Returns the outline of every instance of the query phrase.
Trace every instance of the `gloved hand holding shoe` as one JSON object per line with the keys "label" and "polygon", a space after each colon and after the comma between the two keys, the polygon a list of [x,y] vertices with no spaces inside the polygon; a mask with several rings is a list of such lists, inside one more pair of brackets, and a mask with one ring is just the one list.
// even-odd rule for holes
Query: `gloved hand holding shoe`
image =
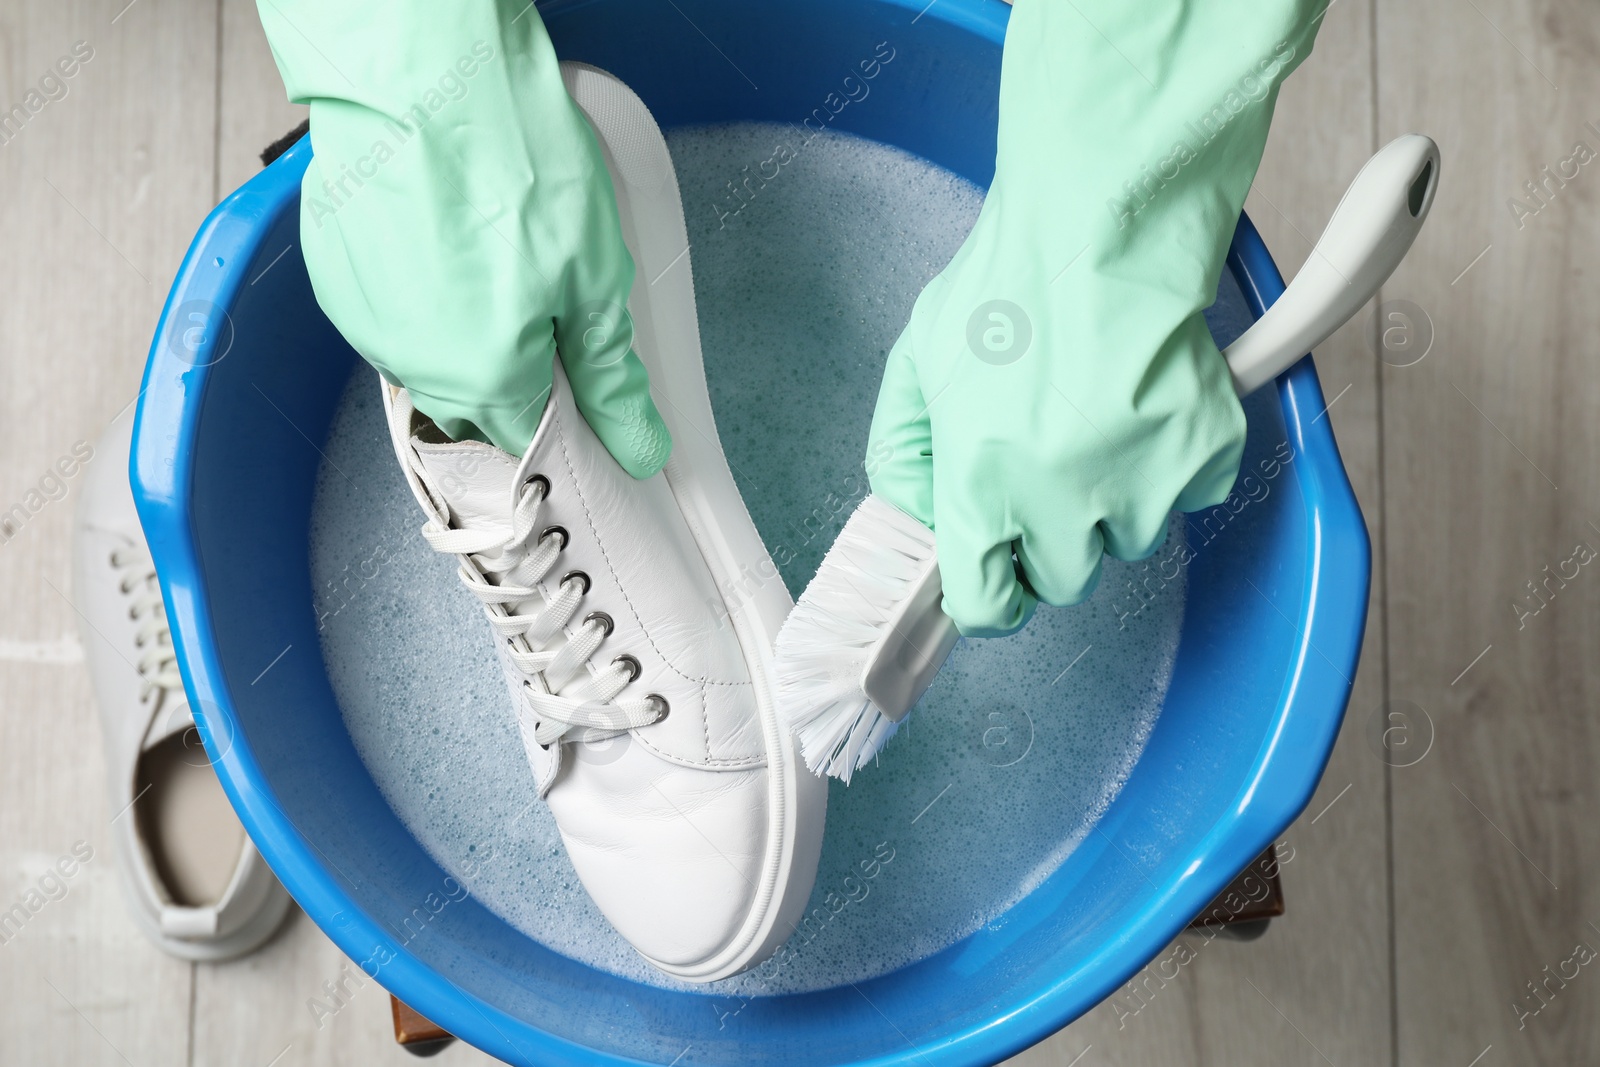
{"label": "gloved hand holding shoe", "polygon": [[417,0],[394,3],[317,3],[259,0],[260,15],[291,100],[310,104],[314,156],[304,178],[300,219],[304,255],[318,302],[349,343],[393,384],[405,386],[417,408],[453,439],[479,439],[519,457],[534,436],[552,386],[552,361],[560,354],[579,410],[620,466],[636,479],[650,476],[666,462],[672,441],[650,397],[646,369],[631,348],[634,333],[626,308],[635,267],[622,238],[614,191],[594,133],[563,85],[557,59],[542,21],[523,0],[477,0],[444,8]]}

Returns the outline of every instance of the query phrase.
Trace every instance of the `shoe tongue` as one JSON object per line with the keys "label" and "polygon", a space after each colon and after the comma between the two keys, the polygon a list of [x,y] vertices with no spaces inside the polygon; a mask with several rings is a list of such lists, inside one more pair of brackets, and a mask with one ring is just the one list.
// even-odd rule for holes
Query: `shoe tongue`
{"label": "shoe tongue", "polygon": [[461,528],[503,528],[509,525],[513,487],[519,460],[489,445],[477,442],[455,442],[436,444],[413,439],[412,446],[421,464],[428,488],[447,503],[454,523]]}

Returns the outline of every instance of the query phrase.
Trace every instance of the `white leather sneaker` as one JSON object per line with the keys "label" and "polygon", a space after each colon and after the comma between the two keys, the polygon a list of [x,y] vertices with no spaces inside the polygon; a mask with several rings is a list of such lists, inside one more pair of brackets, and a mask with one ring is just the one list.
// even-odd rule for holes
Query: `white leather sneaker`
{"label": "white leather sneaker", "polygon": [[676,445],[664,472],[636,481],[615,462],[578,411],[559,360],[541,424],[521,461],[482,442],[450,442],[394,385],[382,385],[394,445],[414,494],[429,519],[422,534],[434,549],[457,556],[462,582],[484,605],[520,722],[526,755],[581,881],[608,921],[654,966],[680,979],[702,982],[728,977],[761,962],[788,938],[810,895],[820,851],[826,801],[826,783],[807,772],[776,714],[770,661],[772,640],[792,604],[734,486],[715,433],[701,362],[681,203],[666,144],[642,102],[616,80],[592,68],[563,65],[569,90],[594,123],[608,158],[638,279],[629,300],[636,342]]}
{"label": "white leather sneaker", "polygon": [[74,595],[88,667],[102,723],[116,861],[132,916],[143,932],[162,949],[183,959],[216,961],[242,955],[266,941],[282,921],[292,901],[243,832],[203,748],[182,687],[156,575],[135,510],[128,473],[133,411],[131,407],[101,437],[82,481],[74,534]]}

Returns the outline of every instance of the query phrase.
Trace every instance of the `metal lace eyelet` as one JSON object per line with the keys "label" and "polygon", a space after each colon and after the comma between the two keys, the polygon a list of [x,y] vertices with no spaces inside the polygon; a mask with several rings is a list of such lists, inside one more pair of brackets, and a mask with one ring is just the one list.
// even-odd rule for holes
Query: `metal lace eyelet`
{"label": "metal lace eyelet", "polygon": [[541,533],[539,539],[541,542],[553,535],[559,536],[561,540],[561,550],[565,550],[569,543],[570,539],[568,532],[563,526],[556,525],[545,528]]}
{"label": "metal lace eyelet", "polygon": [[578,580],[582,582],[583,586],[582,593],[587,594],[591,587],[591,581],[588,575],[582,571],[575,570],[567,573],[562,577],[559,584],[565,586],[569,581]]}
{"label": "metal lace eyelet", "polygon": [[661,722],[665,719],[670,711],[670,706],[667,700],[658,694],[648,694],[646,700],[652,703],[659,709],[657,715],[652,724]]}
{"label": "metal lace eyelet", "polygon": [[604,629],[602,637],[608,637],[614,630],[614,622],[611,616],[604,612],[597,611],[591,613],[584,618],[583,624],[587,625],[592,622],[597,622],[601,623]]}
{"label": "metal lace eyelet", "polygon": [[616,656],[611,663],[616,664],[620,663],[628,667],[630,671],[629,683],[631,683],[639,678],[642,672],[642,666],[636,658],[628,654]]}
{"label": "metal lace eyelet", "polygon": [[530,485],[539,485],[541,489],[541,495],[542,499],[549,499],[551,488],[549,480],[541,474],[533,474],[524,480],[523,487],[525,488]]}

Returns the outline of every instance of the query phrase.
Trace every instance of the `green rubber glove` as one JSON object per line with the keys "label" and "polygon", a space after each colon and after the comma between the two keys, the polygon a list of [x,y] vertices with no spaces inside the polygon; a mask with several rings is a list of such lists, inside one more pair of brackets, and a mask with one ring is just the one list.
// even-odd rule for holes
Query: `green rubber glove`
{"label": "green rubber glove", "polygon": [[1230,239],[1262,154],[1279,83],[1308,53],[1326,0],[1016,0],[1004,44],[996,177],[971,235],[946,269],[925,289],[888,360],[870,436],[868,470],[873,491],[935,529],[946,611],[968,636],[996,636],[1022,627],[1037,603],[1077,603],[1094,591],[1103,552],[1121,559],[1143,558],[1160,546],[1170,512],[1221,503],[1237,477],[1246,421],[1201,313],[1214,298]]}
{"label": "green rubber glove", "polygon": [[552,384],[552,360],[560,354],[581,413],[620,465],[637,478],[651,475],[667,461],[671,439],[650,397],[646,370],[632,349],[632,324],[625,309],[635,270],[622,238],[613,190],[595,134],[562,85],[556,57],[539,15],[526,0],[258,0],[260,15],[291,100],[310,104],[314,158],[304,178],[301,217],[303,252],[320,306],[353,347],[389,379],[408,388],[416,405],[453,438],[479,438],[519,456],[533,437]]}

